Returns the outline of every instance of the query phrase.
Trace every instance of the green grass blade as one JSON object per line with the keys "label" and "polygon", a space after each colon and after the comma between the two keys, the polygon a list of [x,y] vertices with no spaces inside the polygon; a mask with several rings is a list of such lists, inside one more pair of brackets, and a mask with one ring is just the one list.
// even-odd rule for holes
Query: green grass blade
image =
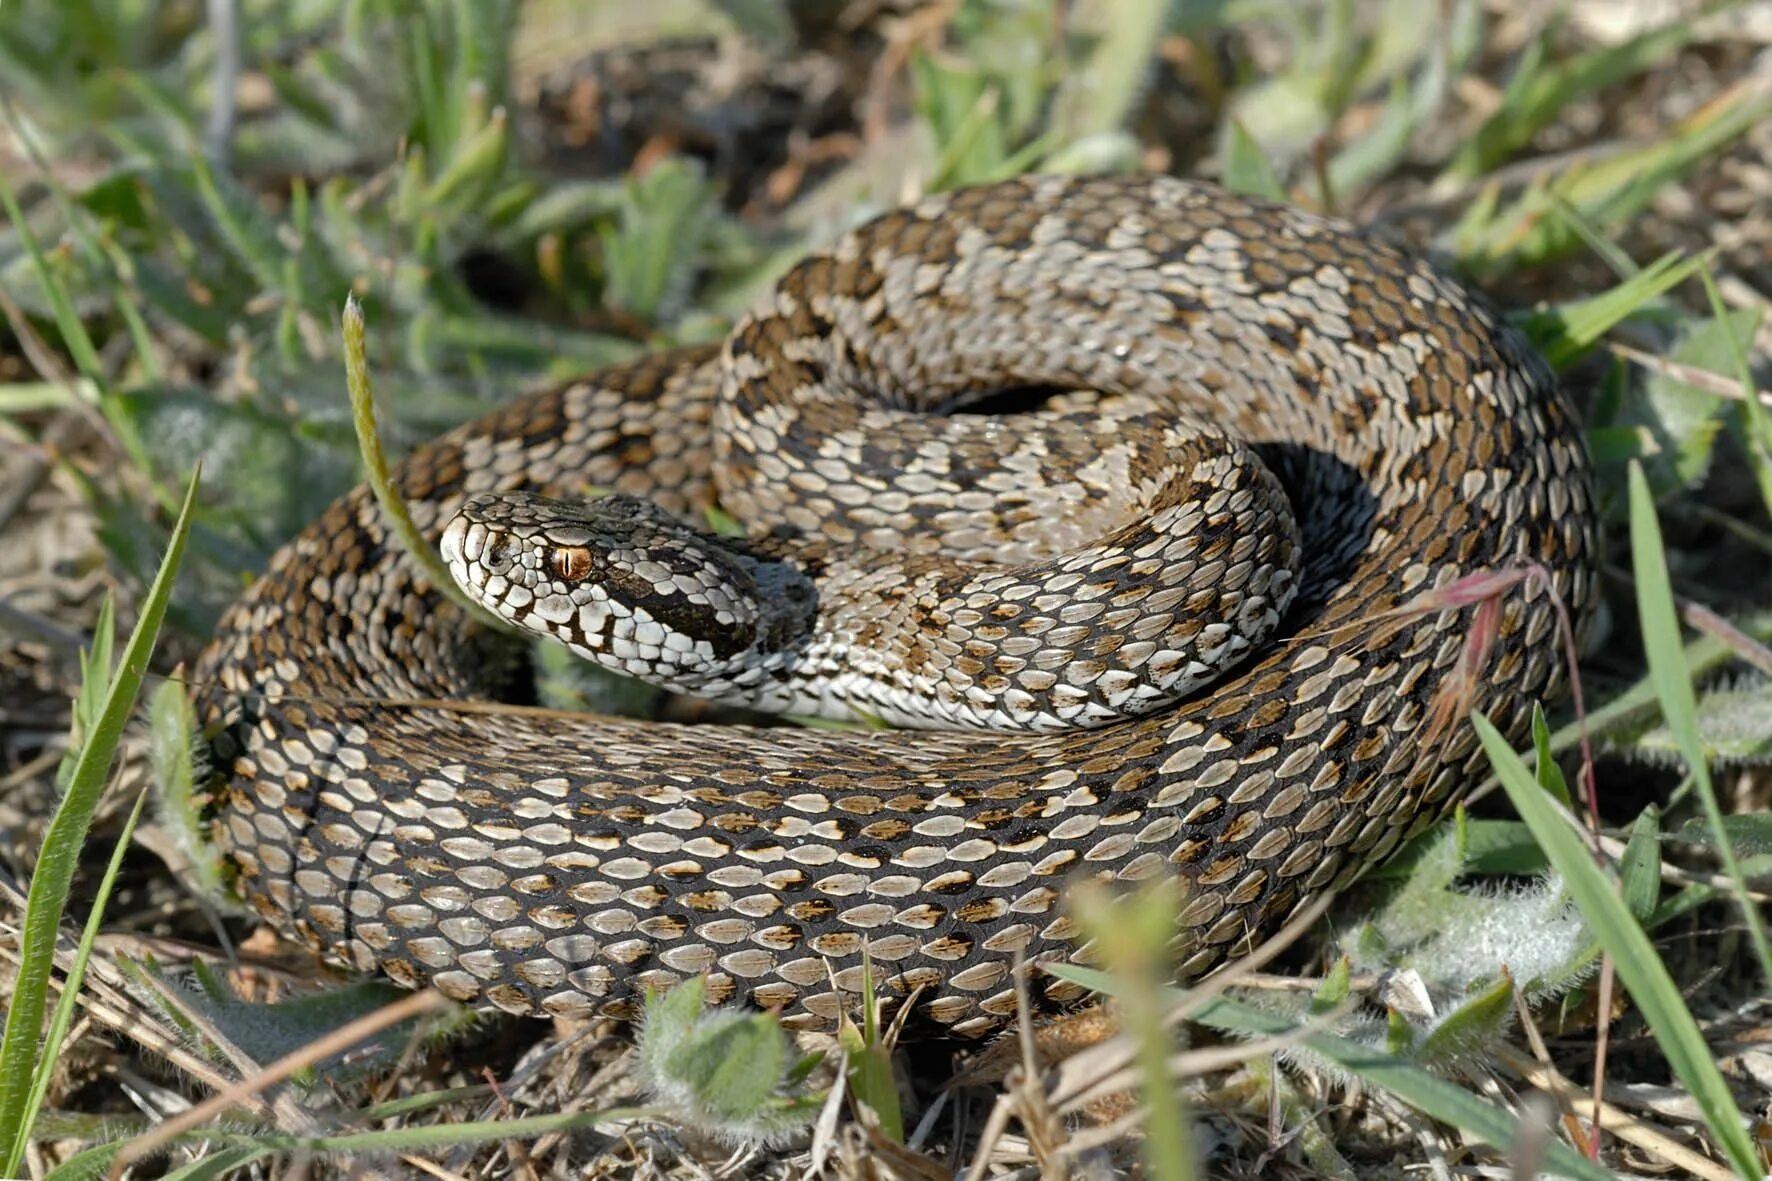
{"label": "green grass blade", "polygon": [[[1658,705],[1651,677],[1645,675],[1609,700],[1590,709],[1587,720],[1591,733],[1597,736],[1631,725],[1654,712]],[[1682,653],[1682,660],[1695,676],[1703,676],[1721,668],[1736,657],[1735,652],[1717,636],[1700,634],[1687,644]],[[1772,613],[1761,611],[1745,616],[1734,623],[1752,638],[1765,641],[1772,638]],[[1551,749],[1559,753],[1574,748],[1578,743],[1580,732],[1578,724],[1572,721],[1557,729],[1550,737]]]}
{"label": "green grass blade", "polygon": [[219,235],[241,266],[250,273],[257,287],[263,292],[283,293],[283,261],[288,252],[278,239],[275,227],[261,207],[244,194],[230,177],[217,174],[201,156],[192,159],[193,183]]}
{"label": "green grass blade", "polygon": [[111,893],[148,798],[148,791],[139,792],[136,802],[116,842],[105,872],[100,882],[78,945],[74,962],[68,973],[50,1023],[22,1122],[24,1129],[33,1128],[48,1092],[54,1071],[45,1067],[56,1062],[77,1008],[80,989]]}
{"label": "green grass blade", "polygon": [[270,1150],[253,1146],[233,1148],[210,1154],[166,1174],[166,1181],[217,1181],[240,1176],[243,1169],[270,1153]]}
{"label": "green grass blade", "polygon": [[1679,624],[1653,501],[1641,465],[1633,460],[1629,468],[1630,534],[1641,630],[1651,678],[1656,687],[1665,722],[1689,770],[1712,833],[1722,871],[1735,885],[1747,927],[1765,979],[1772,982],[1772,946],[1759,908],[1749,900],[1742,872],[1727,832],[1698,728],[1696,699],[1690,672],[1683,659]]}
{"label": "green grass blade", "polygon": [[904,1143],[904,1124],[890,1048],[882,1043],[874,973],[870,957],[864,948],[863,963],[862,1022],[859,1028],[845,1017],[838,1035],[838,1043],[846,1055],[845,1080],[852,1098],[872,1111],[879,1122],[882,1134],[896,1143]]}
{"label": "green grass blade", "polygon": [[1465,182],[1477,179],[1529,143],[1533,135],[1582,97],[1661,65],[1691,39],[1695,17],[1688,17],[1639,34],[1619,44],[1601,47],[1564,62],[1549,62],[1544,48],[1550,38],[1532,41],[1497,108],[1464,143],[1447,173]]}
{"label": "green grass blade", "polygon": [[1061,144],[1120,129],[1147,84],[1150,67],[1171,5],[1158,0],[1096,0],[1077,5],[1072,15],[1073,29],[1088,38],[1089,52],[1067,70],[1054,95],[1050,127]]}
{"label": "green grass blade", "polygon": [[1522,326],[1552,366],[1560,370],[1571,365],[1616,324],[1662,294],[1696,274],[1709,262],[1709,253],[1683,257],[1679,252],[1670,252],[1622,282],[1600,294],[1529,314]]}
{"label": "green grass blade", "polygon": [[342,317],[347,387],[351,403],[353,424],[368,480],[387,524],[409,556],[416,562],[436,588],[475,618],[503,631],[509,626],[471,599],[458,587],[434,547],[429,544],[411,516],[403,496],[393,482],[376,421],[374,397],[367,357],[365,324],[361,307],[353,296],[348,298]]}
{"label": "green grass blade", "polygon": [[[238,1177],[242,1169],[268,1154],[272,1150],[253,1147],[234,1147],[215,1152],[165,1173],[163,1181],[205,1181],[210,1178]],[[64,1161],[45,1175],[42,1181],[95,1181],[106,1176],[122,1145],[108,1144],[84,1150]]]}
{"label": "green grass blade", "polygon": [[30,256],[49,300],[58,329],[78,371],[102,392],[106,387],[105,372],[96,347],[81,320],[65,287],[58,279],[17,201],[10,183],[0,173],[0,201],[20,241]]}
{"label": "green grass blade", "polygon": [[1741,1113],[1673,979],[1618,891],[1618,887],[1594,861],[1584,840],[1566,821],[1498,730],[1479,712],[1472,720],[1488,757],[1510,799],[1564,879],[1570,895],[1616,966],[1617,973],[1643,1014],[1673,1072],[1693,1098],[1724,1155],[1744,1177],[1762,1176],[1755,1149],[1744,1128]]}
{"label": "green grass blade", "polygon": [[1741,387],[1740,413],[1743,439],[1753,473],[1765,504],[1772,509],[1772,419],[1760,404],[1745,345],[1733,329],[1730,317],[1709,265],[1699,272],[1713,317],[1727,345],[1735,376]]}
{"label": "green grass blade", "polygon": [[160,568],[143,602],[139,618],[108,689],[96,724],[86,734],[66,790],[44,833],[42,848],[32,877],[20,941],[17,979],[0,1046],[0,1148],[4,1149],[5,1173],[16,1176],[30,1131],[26,1116],[36,1070],[50,1067],[37,1061],[55,945],[81,849],[147,668],[149,659],[170,598],[174,577],[183,554],[201,473],[199,469],[192,477]]}
{"label": "green grass blade", "polygon": [[[1521,1131],[1520,1117],[1454,1083],[1369,1046],[1327,1034],[1311,1034],[1303,1043],[1335,1064],[1435,1119],[1479,1137],[1505,1152],[1511,1150]],[[1220,1029],[1266,1036],[1282,1035],[1295,1028],[1289,1020],[1222,997],[1210,1003],[1195,1019]],[[1613,1174],[1564,1144],[1551,1141],[1543,1146],[1545,1169],[1585,1181],[1612,1181]]]}
{"label": "green grass blade", "polygon": [[[280,1152],[303,1152],[348,1155],[432,1150],[507,1140],[530,1139],[552,1133],[574,1131],[617,1120],[645,1117],[653,1113],[643,1108],[571,1112],[511,1119],[406,1126],[389,1129],[310,1136],[194,1129],[178,1137],[173,1143],[219,1142],[228,1146],[165,1174],[169,1178],[230,1177],[255,1160]],[[114,1144],[83,1152],[49,1175],[48,1181],[71,1181],[103,1175],[123,1146]]]}
{"label": "green grass blade", "polygon": [[1661,848],[1660,815],[1654,805],[1649,805],[1633,823],[1626,848],[1620,860],[1621,894],[1631,912],[1642,922],[1647,923],[1656,908],[1660,896]]}

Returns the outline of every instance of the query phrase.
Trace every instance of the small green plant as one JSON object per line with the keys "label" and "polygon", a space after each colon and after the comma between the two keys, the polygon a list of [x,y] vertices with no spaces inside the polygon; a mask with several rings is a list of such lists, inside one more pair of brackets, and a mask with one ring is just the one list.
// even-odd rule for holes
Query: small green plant
{"label": "small green plant", "polygon": [[733,1145],[785,1143],[797,1135],[813,1117],[824,1098],[802,1089],[821,1056],[797,1056],[786,1033],[770,1014],[704,1008],[706,978],[699,975],[670,990],[648,996],[639,1033],[638,1066],[652,1096],[688,1126]]}
{"label": "small green plant", "polygon": [[881,1006],[875,992],[875,978],[871,958],[863,952],[862,1021],[858,1024],[844,1015],[839,1026],[838,1044],[846,1059],[845,1084],[851,1099],[878,1127],[882,1135],[897,1143],[904,1142],[905,1130],[902,1108],[893,1068],[892,1053],[896,1039],[896,1029],[883,1030],[880,1023]]}
{"label": "small green plant", "polygon": [[[1302,1025],[1316,1020],[1335,1036],[1440,1073],[1483,1067],[1514,1026],[1516,992],[1530,1006],[1548,1002],[1583,984],[1592,973],[1598,951],[1593,936],[1555,873],[1506,882],[1466,880],[1470,866],[1469,825],[1462,813],[1454,825],[1438,830],[1415,856],[1403,881],[1376,910],[1340,938],[1341,956],[1315,993],[1308,995],[1254,990],[1235,993],[1241,1001]],[[1334,1060],[1313,1052],[1306,1041],[1283,1052],[1283,1057],[1320,1073],[1346,1078],[1346,1071]],[[1385,982],[1379,993],[1356,999],[1348,983],[1355,976]],[[1644,872],[1654,902],[1654,867],[1645,867]]]}

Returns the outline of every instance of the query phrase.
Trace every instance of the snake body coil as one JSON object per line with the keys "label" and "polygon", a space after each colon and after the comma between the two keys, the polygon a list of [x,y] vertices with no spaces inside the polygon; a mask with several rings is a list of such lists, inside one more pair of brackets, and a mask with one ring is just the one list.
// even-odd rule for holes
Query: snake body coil
{"label": "snake body coil", "polygon": [[[1536,565],[1580,620],[1593,599],[1594,502],[1577,422],[1542,361],[1486,306],[1428,268],[1339,224],[1179,180],[1031,178],[934,197],[873,222],[796,268],[723,347],[663,353],[509,405],[416,451],[396,473],[418,523],[434,541],[471,496],[522,491],[569,499],[606,487],[691,519],[716,498],[741,521],[868,556],[847,636],[873,644],[887,688],[841,699],[887,707],[906,686],[1038,731],[1054,710],[1099,728],[1007,733],[834,732],[505,715],[456,705],[485,695],[484,643],[396,546],[367,490],[351,492],[288,546],[227,618],[196,672],[201,715],[219,734],[215,835],[255,908],[278,927],[355,966],[513,1012],[631,1015],[640,987],[709,972],[711,994],[779,1008],[793,1025],[829,1025],[860,991],[864,950],[885,987],[961,1034],[991,1029],[1013,1012],[1012,960],[1063,957],[1074,945],[1059,893],[1070,878],[1183,878],[1184,972],[1202,971],[1427,826],[1482,766],[1461,711],[1478,706],[1511,735],[1560,683],[1555,607],[1544,583],[1527,581],[1503,593],[1492,646],[1469,643],[1475,614],[1442,589],[1472,573]],[[1137,695],[1203,652],[1241,664],[1170,706]],[[943,415],[993,389],[1059,390],[1036,415]],[[1041,567],[1039,584],[985,570],[964,587],[929,572],[954,557]],[[1283,558],[1297,536],[1296,577],[1254,575],[1256,548]],[[1184,461],[1127,440],[1131,420],[1176,440]],[[1251,502],[1254,533],[1218,529],[1219,518]],[[1271,518],[1263,487],[1291,504],[1297,526]],[[1190,519],[1185,542],[1164,541],[1163,516]],[[1033,637],[1069,655],[1026,658]],[[1276,639],[1244,623],[1278,620]]]}

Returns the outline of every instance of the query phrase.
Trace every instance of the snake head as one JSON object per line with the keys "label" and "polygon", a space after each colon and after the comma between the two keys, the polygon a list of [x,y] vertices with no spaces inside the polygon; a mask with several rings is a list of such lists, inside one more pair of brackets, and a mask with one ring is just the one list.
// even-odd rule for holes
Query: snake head
{"label": "snake head", "polygon": [[673,690],[718,699],[741,700],[774,659],[794,647],[810,630],[816,593],[810,580],[786,564],[757,556],[743,542],[698,530],[646,500],[617,494],[578,504],[527,493],[500,493],[472,496],[447,524],[439,542],[442,556],[455,581],[474,601],[517,628],[554,639],[597,665]]}

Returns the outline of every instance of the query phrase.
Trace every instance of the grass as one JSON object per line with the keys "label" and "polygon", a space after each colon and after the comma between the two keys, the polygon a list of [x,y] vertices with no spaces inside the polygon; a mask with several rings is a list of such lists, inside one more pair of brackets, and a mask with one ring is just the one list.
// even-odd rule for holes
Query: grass
{"label": "grass", "polygon": [[[65,1037],[78,987],[116,871],[116,856],[107,867],[94,911],[86,926],[47,1037],[42,1028],[60,928],[92,818],[116,758],[124,728],[130,719],[166,609],[184,546],[199,479],[194,473],[165,557],[142,603],[140,617],[115,667],[111,664],[111,617],[108,604],[102,609],[94,646],[85,665],[82,692],[75,705],[75,729],[58,806],[44,831],[23,916],[16,975],[10,990],[4,1034],[0,1036],[0,1159],[8,1176],[17,1173]],[[118,846],[125,847],[131,822]]]}
{"label": "grass", "polygon": [[[1475,722],[1512,812],[1458,817],[1338,910],[1339,948],[1325,973],[1178,997],[1163,985],[1163,908],[1108,913],[1109,974],[1072,973],[1121,997],[1144,1035],[1111,1069],[1159,1114],[1106,1116],[1102,1142],[1162,1178],[1254,1170],[1257,1162],[1352,1177],[1402,1153],[1417,1165],[1603,1176],[1621,1163],[1615,1139],[1589,1153],[1594,1110],[1637,1151],[1709,1177],[1765,1171],[1742,1073],[1716,1057],[1747,1030],[1772,973],[1762,891],[1772,869],[1771,753],[1772,699],[1763,668],[1772,458],[1760,259],[1772,234],[1772,194],[1761,191],[1772,93],[1697,9],[1613,39],[1540,7],[1451,0],[1428,19],[1409,1],[1194,4],[980,0],[828,30],[790,4],[587,6],[396,0],[237,5],[241,80],[218,111],[208,88],[229,57],[195,3],[18,0],[0,9],[0,311],[0,434],[33,464],[0,463],[1,564],[71,518],[94,540],[60,564],[0,565],[0,597],[35,630],[92,637],[81,667],[1,637],[0,784],[48,823],[0,851],[31,880],[16,909],[0,1076],[0,1173],[98,1177],[135,1152],[177,1177],[358,1159],[483,1177],[580,1161],[718,1160],[639,1094],[619,1045],[522,1024],[428,1035],[386,1020],[387,991],[327,990],[332,1008],[270,1002],[315,980],[248,956],[223,978],[161,961],[176,946],[222,951],[249,928],[175,883],[200,880],[193,814],[150,814],[104,790],[138,692],[187,657],[274,548],[358,478],[360,437],[403,449],[509,395],[673,343],[714,338],[784,265],[837,228],[918,191],[1027,172],[1160,167],[1376,223],[1492,291],[1582,396],[1616,555],[1602,639],[1583,659],[1587,731],[1602,752],[1600,838],[1573,827],[1553,790],[1582,728],[1560,717],[1525,761]],[[1088,1091],[1026,1063],[1000,1085],[987,1139],[943,1144],[926,1063],[899,1088],[891,1032],[869,1011],[824,1066],[791,1053],[771,1026],[703,1018],[697,996],[648,1066],[679,1107],[777,1138],[812,1117],[811,1147],[777,1150],[854,1173],[869,1153],[911,1168],[1070,1162],[1090,1141],[1050,1105]],[[1674,1077],[1692,1095],[1700,1122],[1605,1103],[1618,1084]],[[1484,977],[1451,980],[1453,953],[1483,921],[1522,930]],[[153,762],[169,780],[190,777],[188,723],[156,699]],[[1426,982],[1435,1016],[1410,1016],[1376,982],[1404,969]],[[745,47],[719,59],[667,47],[666,35],[717,26]],[[119,658],[90,584],[114,581],[134,629]],[[212,1104],[152,1145],[130,1139],[198,1091]],[[1171,1044],[1173,1004],[1199,1028],[1256,1041],[1227,1047]],[[1558,1095],[1560,1120],[1534,1125],[1508,1087]],[[345,370],[360,414],[376,389],[377,429],[353,431]],[[845,1086],[860,1139],[838,1126]]]}

